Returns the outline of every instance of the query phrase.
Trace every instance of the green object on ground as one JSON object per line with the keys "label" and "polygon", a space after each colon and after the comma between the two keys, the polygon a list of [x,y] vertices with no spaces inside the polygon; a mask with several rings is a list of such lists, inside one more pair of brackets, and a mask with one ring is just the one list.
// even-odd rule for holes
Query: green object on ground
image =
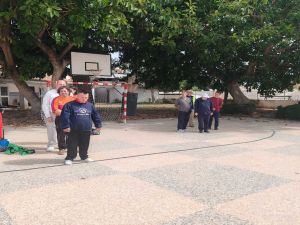
{"label": "green object on ground", "polygon": [[33,149],[29,149],[13,144],[10,143],[7,148],[4,152],[6,154],[10,155],[18,152],[20,155],[25,156],[23,155],[34,154],[35,152],[35,150]]}

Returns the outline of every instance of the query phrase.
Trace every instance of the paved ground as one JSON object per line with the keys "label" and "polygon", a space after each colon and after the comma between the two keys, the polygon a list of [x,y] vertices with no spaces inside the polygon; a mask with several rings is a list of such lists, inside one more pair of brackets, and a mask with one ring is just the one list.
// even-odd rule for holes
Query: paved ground
{"label": "paved ground", "polygon": [[[295,225],[300,224],[300,123],[275,120],[224,117],[221,121],[221,130],[202,135],[194,128],[185,133],[175,133],[176,119],[166,119],[131,121],[126,125],[111,123],[106,123],[101,135],[92,137],[90,156],[97,161],[89,164],[79,162],[71,166],[62,166],[63,157],[53,153],[46,153],[44,149],[46,142],[46,130],[42,127],[18,128],[8,127],[5,132],[11,142],[36,149],[37,154],[26,156],[0,154],[0,208],[0,225],[157,225]],[[23,171],[7,172],[2,171],[26,169],[44,167],[44,168]]]}

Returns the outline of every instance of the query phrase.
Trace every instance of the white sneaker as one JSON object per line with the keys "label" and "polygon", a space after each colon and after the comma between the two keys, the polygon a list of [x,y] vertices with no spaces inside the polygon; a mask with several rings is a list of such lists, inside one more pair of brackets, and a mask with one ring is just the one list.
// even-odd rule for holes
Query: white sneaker
{"label": "white sneaker", "polygon": [[90,158],[88,158],[82,161],[89,163],[87,162],[93,162],[94,160]]}
{"label": "white sneaker", "polygon": [[67,165],[72,165],[73,164],[72,160],[65,160],[64,164]]}
{"label": "white sneaker", "polygon": [[52,146],[47,147],[47,150],[45,151],[50,152],[56,151],[54,150],[56,149]]}

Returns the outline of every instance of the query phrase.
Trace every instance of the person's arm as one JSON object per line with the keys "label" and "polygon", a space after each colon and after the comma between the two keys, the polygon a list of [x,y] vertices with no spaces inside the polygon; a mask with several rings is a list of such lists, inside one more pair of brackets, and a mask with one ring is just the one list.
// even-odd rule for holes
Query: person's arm
{"label": "person's arm", "polygon": [[175,107],[176,107],[178,111],[179,109],[179,100],[177,98],[175,102]]}
{"label": "person's arm", "polygon": [[99,113],[92,104],[92,112],[91,117],[95,126],[97,131],[101,131],[100,130],[102,126],[102,121],[101,117]]}
{"label": "person's arm", "polygon": [[59,96],[55,97],[52,101],[51,106],[52,111],[56,116],[60,116],[61,112],[61,110],[59,108]]}
{"label": "person's arm", "polygon": [[60,117],[60,124],[61,130],[62,128],[64,132],[70,132],[70,123],[71,109],[72,111],[71,105],[67,103],[68,104],[65,104],[62,110]]}
{"label": "person's arm", "polygon": [[51,95],[49,91],[44,95],[42,102],[42,110],[46,118],[52,117],[51,116],[50,111],[51,113],[50,107],[50,103]]}

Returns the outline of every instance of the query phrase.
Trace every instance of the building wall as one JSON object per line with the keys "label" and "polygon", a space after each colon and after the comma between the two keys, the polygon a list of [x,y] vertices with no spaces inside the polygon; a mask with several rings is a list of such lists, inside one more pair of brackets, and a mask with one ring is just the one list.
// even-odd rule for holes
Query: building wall
{"label": "building wall", "polygon": [[[15,106],[16,106],[20,105],[21,99],[25,97],[21,96],[18,89],[14,83],[11,79],[0,79],[0,87],[7,87],[8,91],[8,105]],[[34,88],[35,93],[40,97],[41,96],[47,91],[47,85],[46,81],[28,81],[26,82],[30,87]],[[28,106],[28,102],[25,98],[25,106],[23,107],[27,108]]]}

